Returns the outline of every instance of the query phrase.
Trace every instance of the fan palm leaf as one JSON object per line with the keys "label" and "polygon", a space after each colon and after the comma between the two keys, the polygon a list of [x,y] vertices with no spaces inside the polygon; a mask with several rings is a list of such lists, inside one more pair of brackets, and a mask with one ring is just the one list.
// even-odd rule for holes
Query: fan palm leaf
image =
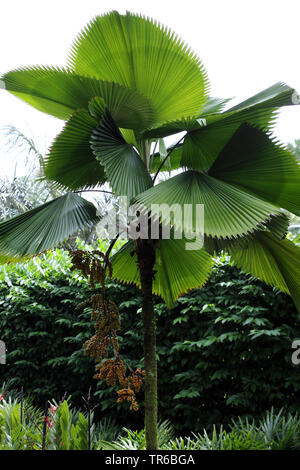
{"label": "fan palm leaf", "polygon": [[136,195],[152,186],[152,180],[143,161],[133,146],[126,142],[117,126],[116,126],[109,113],[106,110],[100,124],[93,132],[91,138],[91,147],[97,159],[104,168],[109,182],[113,190],[117,196],[127,196],[130,201]]}
{"label": "fan palm leaf", "polygon": [[258,232],[255,237],[249,237],[246,244],[242,246],[233,246],[228,250],[235,264],[240,268],[252,274],[273,287],[277,287],[282,291],[292,296],[299,313],[300,311],[300,248],[287,239],[279,240],[270,232]]}
{"label": "fan palm leaf", "polygon": [[76,73],[89,75],[102,80],[112,81],[131,89],[137,90],[149,99],[153,107],[156,122],[179,118],[199,113],[204,108],[208,95],[208,81],[206,73],[200,60],[188,47],[182,40],[171,31],[152,20],[139,15],[129,13],[122,15],[115,11],[108,14],[97,17],[89,23],[82,33],[77,37],[71,49],[68,64]]}
{"label": "fan palm leaf", "polygon": [[[184,245],[189,241],[183,237],[182,239],[162,239],[157,242],[156,249],[156,262],[154,267],[155,275],[153,282],[153,293],[163,298],[168,308],[172,308],[177,298],[182,294],[193,288],[202,287],[210,276],[212,267],[214,262],[211,256],[206,252],[204,248],[196,251],[186,250]],[[135,251],[134,241],[130,240],[112,257],[113,277],[123,282],[141,287],[140,278]]]}
{"label": "fan palm leaf", "polygon": [[153,110],[148,100],[141,94],[134,90],[127,88],[116,83],[85,76],[63,68],[45,66],[43,67],[33,67],[15,70],[4,74],[1,79],[4,88],[11,93],[37,109],[52,115],[60,119],[66,120],[77,109],[88,109],[90,100],[97,96],[103,99],[118,126],[136,129],[142,129],[153,122]]}
{"label": "fan palm leaf", "polygon": [[[280,213],[280,209],[233,186],[210,176],[199,172],[190,170],[179,174],[155,186],[140,194],[136,198],[137,203],[142,204],[153,213],[165,205],[172,208],[171,221],[178,230],[183,226],[183,215],[187,205],[192,209],[190,217],[186,217],[184,221],[184,230],[188,233],[196,232],[199,228],[197,224],[197,205],[204,205],[204,231],[205,235],[218,238],[237,237],[255,230],[269,220],[274,215]],[[166,223],[169,219],[169,211],[162,211],[161,220]]]}
{"label": "fan palm leaf", "polygon": [[262,198],[297,215],[300,215],[300,166],[292,152],[272,139],[262,131],[244,123],[238,130],[230,141],[219,155],[209,170],[209,174],[226,182],[241,187],[243,190]]}
{"label": "fan palm leaf", "polygon": [[209,98],[201,112],[197,114],[192,114],[176,120],[163,123],[161,125],[146,129],[143,133],[144,138],[152,138],[163,137],[184,131],[202,131],[209,126],[212,133],[216,127],[217,128],[224,126],[229,127],[233,130],[231,136],[244,121],[264,129],[269,129],[274,123],[279,108],[283,106],[294,105],[293,98],[296,90],[281,82],[279,82],[233,107],[225,111],[220,112],[229,99]]}
{"label": "fan palm leaf", "polygon": [[71,193],[67,194],[27,212],[0,223],[0,262],[13,261],[19,261],[23,258],[35,255],[55,247],[66,239],[75,232],[82,228],[93,225],[99,221],[94,205],[77,194]]}
{"label": "fan palm leaf", "polygon": [[61,188],[72,190],[84,189],[103,184],[106,180],[104,168],[96,159],[92,151],[90,144],[91,135],[93,131],[98,126],[98,121],[93,117],[84,109],[80,109],[75,111],[65,125],[61,133],[57,136],[52,145],[51,149],[44,162],[43,167],[45,178],[54,182]]}

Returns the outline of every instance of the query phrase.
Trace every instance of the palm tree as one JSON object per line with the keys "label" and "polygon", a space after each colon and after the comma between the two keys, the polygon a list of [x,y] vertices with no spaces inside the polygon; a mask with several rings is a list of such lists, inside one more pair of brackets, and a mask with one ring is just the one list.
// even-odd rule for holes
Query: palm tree
{"label": "palm tree", "polygon": [[[37,181],[37,177],[41,175],[43,162],[43,156],[34,140],[30,136],[26,135],[19,129],[14,126],[10,125],[1,129],[4,140],[4,144],[2,150],[5,157],[15,161],[15,168],[14,177],[11,179],[2,176],[0,179],[0,219],[1,221],[27,211],[60,195],[59,191],[54,188],[52,182],[42,181]],[[23,158],[24,169],[26,173],[24,176],[16,177],[17,162],[15,157]]]}
{"label": "palm tree", "polygon": [[[78,193],[100,187],[107,181],[116,196],[127,196],[132,203],[143,204],[148,221],[153,220],[152,205],[165,204],[182,208],[186,204],[195,209],[197,204],[203,204],[205,212],[204,245],[201,249],[185,250],[186,242],[197,229],[196,209],[187,219],[181,239],[175,234],[182,229],[182,211],[175,210],[171,218],[171,238],[144,238],[130,239],[112,258],[113,277],[127,283],[133,283],[141,288],[144,337],[145,399],[145,422],[147,449],[157,449],[157,379],[155,317],[152,299],[153,293],[161,296],[170,308],[182,292],[204,285],[209,276],[217,253],[223,250],[229,253],[237,266],[291,295],[300,311],[300,250],[285,237],[289,221],[286,212],[300,215],[300,170],[293,153],[270,135],[278,108],[295,103],[295,90],[282,83],[278,83],[224,112],[228,100],[210,97],[207,74],[199,58],[170,30],[147,18],[129,13],[122,15],[114,11],[93,19],[79,35],[71,48],[67,68],[40,66],[11,71],[2,76],[1,86],[37,109],[67,121],[64,128],[55,140],[44,163],[44,176],[67,193],[31,211],[0,224],[0,254],[2,262],[19,261],[54,247],[75,231],[99,221],[95,207]],[[159,172],[176,170],[176,174],[163,182],[158,179]],[[164,138],[177,135],[177,142],[165,149]],[[162,213],[159,220],[162,228],[169,218]]]}

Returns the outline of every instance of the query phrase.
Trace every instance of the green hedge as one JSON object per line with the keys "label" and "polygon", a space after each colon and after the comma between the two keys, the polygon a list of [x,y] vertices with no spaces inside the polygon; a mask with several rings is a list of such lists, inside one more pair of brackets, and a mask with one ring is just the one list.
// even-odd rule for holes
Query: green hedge
{"label": "green hedge", "polygon": [[[201,431],[203,426],[208,427],[213,423],[226,425],[232,417],[242,416],[259,417],[272,406],[279,408],[283,406],[291,410],[300,408],[300,367],[291,363],[292,341],[300,337],[300,321],[294,306],[289,297],[240,272],[223,259],[216,268],[206,287],[181,297],[172,311],[168,310],[160,300],[156,298],[160,419],[170,419],[181,432]],[[82,408],[82,395],[86,395],[91,385],[95,403],[100,404],[96,410],[98,417],[113,415],[121,424],[131,427],[142,426],[143,414],[142,402],[139,412],[129,412],[126,404],[116,405],[116,391],[93,379],[94,362],[83,354],[82,345],[93,332],[88,310],[75,312],[75,306],[88,298],[93,291],[85,279],[79,273],[71,272],[68,254],[60,250],[32,260],[25,266],[19,265],[3,268],[0,273],[0,337],[7,345],[7,365],[0,366],[1,380],[11,380],[15,389],[23,386],[25,391],[33,395],[37,404],[43,405],[45,400],[53,397],[58,400],[66,392],[72,395],[72,401]],[[133,367],[142,365],[141,296],[135,288],[108,281],[106,294],[119,305],[122,325],[120,344],[123,357]]]}

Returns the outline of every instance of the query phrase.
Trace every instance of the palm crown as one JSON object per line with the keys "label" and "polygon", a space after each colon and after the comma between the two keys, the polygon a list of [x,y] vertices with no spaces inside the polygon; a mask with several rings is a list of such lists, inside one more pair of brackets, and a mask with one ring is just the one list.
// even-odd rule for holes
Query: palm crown
{"label": "palm crown", "polygon": [[[289,212],[300,216],[300,168],[292,152],[271,137],[271,128],[280,106],[292,105],[295,90],[282,83],[278,83],[224,112],[228,99],[210,98],[208,78],[201,61],[174,33],[149,19],[129,13],[125,15],[112,12],[94,19],[76,39],[71,49],[66,68],[48,67],[32,67],[9,72],[1,77],[0,86],[39,110],[66,121],[65,127],[55,140],[44,165],[44,175],[67,193],[35,209],[0,224],[0,262],[18,261],[52,248],[77,230],[99,220],[94,205],[75,192],[98,187],[108,182],[116,196],[126,196],[132,201],[143,204],[150,210],[151,204],[205,204],[204,248],[192,251],[184,250],[184,239],[161,239],[155,245],[153,292],[163,297],[169,308],[183,291],[204,285],[209,275],[216,255],[221,250],[227,251],[238,266],[292,296],[300,312],[300,249],[286,238]],[[129,241],[113,257],[113,276],[122,281],[141,285],[133,240]],[[184,135],[178,143],[165,150],[162,138],[185,131]],[[178,170],[178,174],[154,185],[159,170]],[[172,222],[175,230],[181,223],[180,216],[175,213]],[[195,218],[190,217],[188,229],[196,231]],[[160,151],[150,153],[154,142],[159,142]]]}

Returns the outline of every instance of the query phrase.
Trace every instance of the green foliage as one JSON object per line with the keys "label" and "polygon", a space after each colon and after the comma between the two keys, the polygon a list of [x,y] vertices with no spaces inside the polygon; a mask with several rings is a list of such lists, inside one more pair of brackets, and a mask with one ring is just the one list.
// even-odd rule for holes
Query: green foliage
{"label": "green foliage", "polygon": [[[152,19],[128,12],[124,15],[112,11],[95,18],[80,32],[71,48],[67,68],[44,66],[27,67],[5,73],[0,79],[0,87],[15,95],[39,110],[68,121],[66,125],[53,144],[46,160],[34,149],[33,141],[17,133],[30,152],[37,153],[45,177],[59,188],[72,191],[100,186],[107,181],[116,196],[135,197],[135,202],[144,203],[148,209],[154,204],[178,205],[171,222],[175,230],[182,233],[182,211],[188,204],[196,210],[199,203],[206,206],[205,236],[213,239],[213,243],[223,244],[225,239],[244,241],[245,260],[237,265],[273,285],[292,295],[300,312],[299,265],[293,270],[279,258],[277,267],[286,282],[279,275],[266,279],[270,261],[260,256],[244,238],[251,233],[255,240],[267,229],[277,238],[278,225],[273,223],[274,215],[282,216],[284,209],[299,215],[300,194],[299,189],[300,173],[295,154],[269,136],[279,107],[297,104],[294,99],[295,90],[279,82],[229,109],[221,112],[228,99],[209,97],[209,84],[206,72],[200,60],[182,40],[170,30]],[[76,206],[69,193],[22,216],[0,223],[0,263],[5,263],[25,255],[33,255],[63,243],[67,237],[85,226],[96,222],[94,212],[78,195]],[[159,279],[161,289],[154,288],[152,293],[162,295],[169,307],[173,307],[173,298],[195,287],[194,278],[187,279],[182,265],[192,271],[196,264],[200,274],[202,265],[192,251],[190,261],[172,269],[172,278],[166,284]],[[178,163],[183,171],[167,181],[153,185],[160,170],[178,168]],[[186,131],[177,143],[168,150],[161,139],[181,132]],[[195,218],[191,213],[184,221],[185,232],[199,232]],[[164,159],[152,180],[151,173],[157,145],[159,143],[159,157]],[[123,283],[133,276],[132,265],[128,271],[125,266],[117,278]],[[176,162],[166,162],[172,150],[177,153]],[[172,241],[179,252],[183,249],[174,236]],[[157,240],[156,248],[163,251],[163,240]],[[294,247],[293,258],[299,259],[299,248]],[[206,265],[200,279],[208,278]],[[139,269],[134,262],[135,277],[139,277]],[[170,296],[170,284],[178,287]],[[285,233],[279,236],[278,245],[282,245],[286,240],[280,240]]]}
{"label": "green foliage", "polygon": [[[41,253],[52,248],[60,243],[60,236],[63,241],[81,228],[89,227],[99,221],[95,206],[91,203],[77,194],[73,193],[68,193],[57,198],[25,213],[8,220],[0,225],[0,249],[2,250],[0,258],[0,262],[13,262],[23,260],[34,255],[36,253]],[[31,230],[35,226],[41,227],[40,235],[33,242]],[[16,245],[22,240],[22,249],[20,253],[16,248]],[[55,230],[53,228],[53,219],[57,224]],[[18,227],[17,231],[14,230]]]}
{"label": "green foliage", "polygon": [[[189,436],[183,437],[182,436],[174,438],[172,428],[168,422],[162,423],[159,427],[159,449],[168,450],[299,450],[300,426],[300,419],[298,414],[284,413],[283,409],[276,413],[273,408],[264,414],[263,418],[258,422],[239,419],[231,424],[228,430],[225,430],[222,425],[218,429],[214,425],[211,433],[205,429],[200,433]],[[127,435],[121,436],[114,442],[109,442],[99,441],[98,444],[102,450],[141,450],[145,449],[145,439],[144,430],[138,431],[133,431],[123,428]]]}
{"label": "green foliage", "polygon": [[273,408],[271,410],[266,412],[256,426],[254,420],[250,424],[248,419],[244,420],[240,418],[231,426],[231,430],[236,433],[249,434],[253,439],[262,441],[273,450],[299,450],[300,446],[300,426],[299,413],[294,414],[290,413],[285,414],[284,409],[280,409],[277,413]]}
{"label": "green foliage", "polygon": [[17,215],[32,209],[39,205],[40,205],[51,199],[51,193],[45,182],[38,182],[31,177],[22,176],[24,177],[15,178],[11,181],[5,178],[0,179],[0,221]]}
{"label": "green foliage", "polygon": [[53,412],[51,417],[52,421],[47,437],[47,448],[51,450],[88,450],[88,419],[80,412],[76,414],[70,407],[67,400],[64,400],[60,406],[50,408]]}
{"label": "green foliage", "polygon": [[[159,298],[155,299],[158,338],[159,412],[160,419],[169,419],[180,433],[199,432],[205,427],[210,430],[212,425],[229,424],[232,418],[259,418],[272,404],[276,410],[284,406],[294,411],[299,408],[299,370],[291,363],[292,341],[300,338],[299,318],[289,297],[253,278],[239,272],[225,260],[220,261],[211,278],[204,288],[195,290],[179,298],[173,310],[168,310]],[[75,311],[75,306],[90,297],[93,291],[85,278],[76,272],[71,272],[68,254],[60,249],[33,259],[25,265],[7,266],[0,271],[0,324],[1,338],[7,345],[7,364],[1,367],[2,380],[10,380],[10,387],[20,391],[21,385],[41,407],[51,395],[58,401],[65,392],[72,395],[72,401],[77,408],[82,406],[82,397],[92,385],[93,404],[101,404],[95,411],[95,420],[113,415],[121,426],[139,429],[143,427],[143,405],[141,395],[137,397],[141,406],[137,413],[129,413],[125,404],[116,404],[117,395],[113,389],[94,379],[94,362],[83,354],[82,344],[90,337],[93,330],[89,309]],[[141,295],[135,288],[107,280],[107,297],[118,302],[121,316],[120,348],[125,361],[134,369],[143,365],[141,310]],[[107,438],[114,441],[114,435]]]}
{"label": "green foliage", "polygon": [[40,448],[42,441],[42,434],[41,429],[42,418],[41,413],[37,409],[25,402],[23,406],[23,423],[21,423],[21,406],[17,399],[12,400],[10,396],[8,400],[4,399],[0,402],[0,450],[30,450]]}
{"label": "green foliage", "polygon": [[[145,430],[143,429],[139,431],[133,431],[124,427],[122,432],[125,432],[126,436],[120,435],[116,441],[110,442],[103,440],[98,441],[98,445],[100,449],[105,450],[146,450],[146,441]],[[170,422],[168,420],[158,423],[158,448],[163,449],[174,436],[174,430]]]}
{"label": "green foliage", "polygon": [[248,433],[233,431],[229,433],[224,430],[221,426],[218,432],[214,426],[211,436],[210,437],[204,429],[203,435],[195,436],[197,449],[200,450],[266,450],[270,448],[261,439],[261,441],[252,436],[250,430]]}
{"label": "green foliage", "polygon": [[[23,422],[21,422],[21,403],[17,400],[12,400],[9,396],[9,400],[3,399],[0,404],[0,449],[11,450],[42,450],[43,434],[45,434],[45,450],[88,450],[88,421],[86,416],[82,412],[78,412],[70,407],[67,400],[51,406],[49,410],[49,414],[45,433],[44,431],[44,417],[41,412],[35,407],[23,404]],[[92,425],[90,431],[93,438],[93,446],[96,447],[95,439],[98,435],[93,433],[94,429],[94,425]],[[92,413],[91,420],[94,418]]]}
{"label": "green foliage", "polygon": [[[205,430],[197,434],[192,432],[191,436],[175,437],[174,428],[168,420],[158,423],[158,448],[164,450],[299,450],[300,434],[300,418],[298,413],[285,413],[283,409],[276,413],[273,408],[262,415],[262,419],[257,422],[239,418],[235,421],[225,430],[222,425],[218,428],[214,425],[212,432]],[[43,412],[30,404],[25,400],[23,404],[23,420],[21,424],[21,405],[19,399],[1,398],[0,405],[0,450],[42,450],[44,422]],[[46,428],[45,450],[88,450],[88,420],[86,414],[70,406],[69,398],[58,403],[54,400],[49,408],[48,421]],[[93,413],[91,413],[91,422],[90,433],[92,450],[146,450],[145,430],[132,430],[124,427],[121,431],[113,420],[101,420],[96,426],[93,422]]]}

